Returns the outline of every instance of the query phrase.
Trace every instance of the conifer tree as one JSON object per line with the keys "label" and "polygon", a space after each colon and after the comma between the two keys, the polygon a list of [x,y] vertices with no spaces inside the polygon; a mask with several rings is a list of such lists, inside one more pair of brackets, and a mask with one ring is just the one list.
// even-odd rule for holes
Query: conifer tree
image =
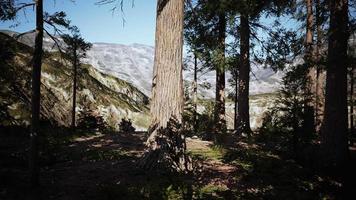
{"label": "conifer tree", "polygon": [[184,152],[183,139],[175,125],[179,126],[182,122],[183,107],[184,103],[183,84],[182,70],[183,64],[182,54],[183,48],[183,36],[184,4],[184,0],[157,0],[156,30],[156,38],[155,51],[154,72],[152,89],[151,112],[151,126],[149,132],[150,135],[147,141],[148,150],[141,160],[141,166],[147,169],[155,169],[161,164],[165,165],[169,163],[167,167],[176,170],[180,170],[184,160],[182,152]]}
{"label": "conifer tree", "polygon": [[[249,107],[249,85],[251,69],[250,70],[251,55],[250,57],[251,43],[252,39],[257,39],[262,47],[264,42],[260,40],[252,30],[255,28],[263,28],[264,31],[271,32],[269,28],[264,27],[260,24],[258,22],[262,14],[280,15],[284,8],[289,6],[290,2],[289,1],[271,0],[266,1],[248,0],[244,0],[235,2],[233,10],[239,16],[240,22],[239,20],[240,59],[240,63],[238,66],[238,74],[239,78],[238,85],[238,105],[237,128],[237,132],[242,133],[249,134],[251,133]],[[267,51],[270,52],[269,48]]]}
{"label": "conifer tree", "polygon": [[73,130],[75,129],[76,123],[76,99],[77,89],[78,67],[79,67],[81,63],[80,62],[81,59],[86,57],[86,52],[90,49],[92,45],[91,44],[86,42],[81,36],[78,28],[76,27],[72,27],[72,34],[70,35],[68,34],[62,35],[62,37],[66,45],[66,49],[65,50],[67,57],[70,61],[72,65],[73,69],[73,87],[72,108],[72,116],[71,125]]}
{"label": "conifer tree", "polygon": [[226,63],[226,43],[225,41],[227,33],[227,20],[228,22],[227,10],[229,1],[225,0],[223,1],[201,0],[194,2],[188,1],[185,20],[186,24],[185,27],[186,37],[189,45],[199,52],[202,64],[203,62],[205,68],[216,71],[215,105],[214,113],[215,123],[215,133],[221,133],[225,132],[226,128],[225,103],[225,72],[227,68]]}
{"label": "conifer tree", "polygon": [[43,52],[43,45],[44,33],[47,33],[48,36],[52,38],[59,50],[61,49],[57,39],[47,30],[44,28],[44,24],[49,25],[53,30],[56,33],[60,32],[58,26],[66,28],[69,28],[70,21],[67,20],[65,12],[56,12],[52,14],[45,13],[43,9],[43,0],[19,2],[11,0],[6,0],[0,3],[0,20],[14,20],[19,12],[29,7],[35,8],[36,28],[27,32],[21,34],[16,37],[18,38],[27,33],[35,33],[35,43],[32,61],[32,78],[31,82],[32,86],[31,88],[32,92],[31,97],[31,119],[30,142],[29,163],[31,184],[35,187],[39,185],[39,170],[38,157],[39,151],[38,142],[38,138],[40,134],[40,112],[41,102],[40,104],[41,94],[40,90],[41,86],[41,72]]}
{"label": "conifer tree", "polygon": [[324,120],[322,130],[322,141],[324,157],[328,166],[345,167],[346,164],[349,158],[347,134],[347,123],[348,119],[347,104],[347,70],[348,62],[347,51],[349,34],[348,23],[349,23],[348,12],[348,0],[336,0],[329,2],[330,21],[329,27],[328,56],[327,67],[326,88],[325,103]]}

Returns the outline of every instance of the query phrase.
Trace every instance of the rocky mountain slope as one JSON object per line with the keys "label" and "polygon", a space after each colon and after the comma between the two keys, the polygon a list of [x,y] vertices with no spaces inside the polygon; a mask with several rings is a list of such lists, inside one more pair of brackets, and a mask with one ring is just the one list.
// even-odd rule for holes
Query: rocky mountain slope
{"label": "rocky mountain slope", "polygon": [[[151,83],[153,70],[154,52],[154,47],[140,44],[125,45],[105,43],[94,43],[83,62],[84,62],[85,73],[81,74],[82,78],[78,99],[87,99],[90,101],[89,105],[106,117],[109,122],[113,125],[117,124],[117,119],[124,117],[133,119],[134,123],[137,127],[147,128],[149,122],[148,115],[148,107],[141,103],[148,101],[151,91]],[[266,69],[257,65],[252,65],[252,72],[250,86],[250,94],[256,97],[251,99],[251,123],[255,128],[259,125],[264,112],[271,103],[271,99],[276,91],[278,91],[283,74],[274,72],[270,69]],[[68,109],[57,113],[65,113],[67,114],[58,118],[68,124],[71,94],[70,67],[66,64],[60,62],[58,54],[56,57],[47,58],[43,72],[43,83],[50,88],[61,103],[58,109]],[[211,87],[199,87],[199,98],[208,99],[214,98],[215,92],[215,71],[207,71],[199,74],[199,84],[208,83]],[[57,54],[55,46],[49,36],[45,36],[44,41],[44,49],[53,55]],[[34,44],[34,33],[22,35],[18,40],[31,48]],[[227,116],[230,128],[232,127],[233,111],[233,104],[227,102]],[[193,78],[193,73],[191,65],[184,73],[185,82],[189,86]],[[229,85],[228,80],[232,76],[227,71],[226,78],[227,94],[233,91],[233,87]],[[66,67],[55,68],[46,62],[55,62]],[[18,33],[10,31],[0,31],[12,37],[18,35]],[[79,111],[82,105],[88,105],[88,103],[80,102]],[[30,49],[25,57],[29,58]],[[266,102],[270,102],[267,106]]]}
{"label": "rocky mountain slope", "polygon": [[[145,95],[150,96],[154,57],[154,47],[146,45],[138,44],[127,45],[106,43],[94,43],[92,48],[87,52],[87,57],[84,62],[91,65],[96,69],[105,74],[111,75],[130,83],[144,93]],[[251,68],[250,95],[269,93],[272,93],[278,91],[283,73],[279,72],[276,73],[270,69],[266,69],[259,65],[252,65]],[[215,94],[215,71],[206,71],[199,74],[199,83],[208,83],[211,85],[211,89],[201,88],[198,90],[202,98],[213,98]],[[34,46],[34,34],[30,33],[22,36],[19,40],[24,43],[30,46]],[[44,48],[49,51],[55,50],[53,42],[47,35],[44,40]],[[193,78],[193,70],[188,70],[184,72],[184,79],[189,83]],[[18,33],[6,30],[7,31],[0,31],[15,37]],[[226,82],[227,91],[231,91],[234,89]],[[231,74],[227,71],[226,76],[226,81],[231,78]],[[187,67],[191,69],[193,67]]]}
{"label": "rocky mountain slope", "polygon": [[[125,45],[102,43],[94,43],[92,49],[88,52],[88,56],[85,62],[93,66],[100,71],[106,74],[109,74],[129,82],[139,89],[148,96],[150,96],[151,84],[153,72],[154,52],[154,47],[139,44]],[[258,65],[252,65],[252,70],[250,91],[250,95],[276,92],[279,88],[281,79],[283,75],[282,73],[275,73],[270,69],[266,69]],[[215,94],[214,88],[215,88],[215,71],[210,71],[199,74],[199,84],[208,83],[211,85],[211,89],[199,88],[200,98],[213,98]],[[188,70],[184,72],[184,79],[190,83],[193,78],[193,70]],[[231,74],[227,71],[226,76],[226,81],[231,78]],[[230,85],[226,83],[228,91],[233,89]]]}
{"label": "rocky mountain slope", "polygon": [[[129,83],[116,77],[101,72],[88,64],[84,64],[80,68],[78,88],[78,107],[77,112],[86,108],[94,111],[103,116],[107,123],[113,127],[117,126],[121,118],[131,118],[137,129],[142,129],[147,128],[149,120],[147,115],[148,111],[148,97],[135,87]],[[14,58],[1,64],[1,69],[0,82],[1,88],[0,95],[2,115],[9,115],[3,119],[0,124],[28,124],[30,115],[30,104],[31,56],[33,50],[30,46],[17,42],[11,37],[6,34],[0,33],[0,41],[5,50],[16,52]],[[66,60],[61,59],[58,52],[46,52],[45,55],[42,70],[42,84],[41,111],[42,117],[53,120],[62,125],[69,125],[70,121],[71,104],[72,96],[72,80],[70,64]]]}

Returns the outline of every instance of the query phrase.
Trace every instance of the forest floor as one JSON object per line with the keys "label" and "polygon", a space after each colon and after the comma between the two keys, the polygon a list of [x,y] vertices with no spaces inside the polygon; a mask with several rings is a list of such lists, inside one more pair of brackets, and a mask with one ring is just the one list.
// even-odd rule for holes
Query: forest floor
{"label": "forest floor", "polygon": [[125,134],[114,133],[106,134],[97,134],[82,136],[67,136],[60,139],[48,139],[46,143],[50,144],[42,154],[41,186],[38,190],[29,189],[26,157],[28,140],[24,133],[0,134],[0,199],[54,199],[58,200],[91,199],[239,199],[335,199],[337,194],[341,191],[341,183],[334,179],[303,167],[281,153],[275,144],[264,143],[254,138],[239,138],[227,136],[222,144],[216,145],[209,141],[187,138],[187,148],[194,159],[195,169],[194,173],[183,175],[170,175],[162,173],[144,171],[138,168],[136,163],[144,150],[143,142],[145,138],[145,133]]}

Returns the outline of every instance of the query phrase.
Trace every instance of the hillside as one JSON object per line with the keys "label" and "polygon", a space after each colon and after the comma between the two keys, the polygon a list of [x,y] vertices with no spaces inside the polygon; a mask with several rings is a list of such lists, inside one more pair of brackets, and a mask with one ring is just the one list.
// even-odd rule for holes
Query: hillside
{"label": "hillside", "polygon": [[[152,78],[154,47],[138,44],[127,45],[103,43],[94,43],[83,62],[87,63],[82,66],[83,71],[80,75],[79,92],[78,102],[79,106],[78,113],[83,107],[83,105],[91,107],[105,117],[106,121],[112,126],[116,126],[119,121],[123,116],[132,119],[136,127],[142,130],[147,128],[149,123],[147,103],[150,94]],[[67,63],[63,63],[60,58],[52,40],[47,36],[44,37],[44,47],[48,55],[45,61],[42,75],[44,86],[43,98],[45,98],[47,87],[50,89],[48,94],[53,95],[50,99],[56,99],[59,116],[53,116],[50,111],[46,115],[66,125],[69,123],[69,117],[71,101],[71,80],[70,76],[71,70]],[[250,103],[251,123],[252,128],[257,128],[261,124],[264,111],[273,104],[274,93],[279,90],[282,73],[275,73],[270,69],[265,69],[260,66],[253,65],[252,70],[250,91],[251,97]],[[209,83],[210,88],[198,87],[199,98],[209,100],[214,98],[215,88],[215,71],[202,72],[199,76],[199,84]],[[25,52],[21,59],[22,65],[29,62],[31,49],[34,44],[34,35],[31,33],[21,36],[18,40],[27,48],[20,48]],[[232,102],[226,102],[228,127],[233,128],[233,118],[234,106]],[[189,88],[194,73],[188,68],[184,73],[185,81]],[[226,78],[227,94],[233,91],[233,87],[229,85],[228,80],[231,76],[227,71]],[[11,31],[3,31],[2,37],[15,36],[19,34]],[[49,100],[48,108],[52,106],[54,100]],[[24,117],[17,116],[20,120]],[[28,66],[26,71],[30,73]],[[16,66],[20,63],[16,61]],[[46,107],[42,108],[45,112]]]}
{"label": "hillside", "polygon": [[[141,44],[135,44],[127,45],[107,43],[93,43],[93,47],[87,52],[87,58],[83,60],[86,63],[91,65],[96,69],[105,74],[111,75],[127,82],[131,84],[143,92],[146,96],[150,96],[152,77],[153,73],[154,51],[154,47]],[[267,69],[260,65],[252,64],[251,68],[250,94],[252,95],[268,93],[274,93],[280,89],[280,83],[284,73],[280,72],[275,73],[272,69]],[[215,94],[215,71],[205,71],[198,75],[200,84],[208,83],[212,86],[209,90],[200,86],[199,93],[201,98],[213,98]],[[22,36],[19,40],[23,43],[33,47],[34,44],[34,33],[30,33]],[[191,82],[193,78],[192,66],[189,66],[193,63],[191,61],[188,65],[188,70],[184,71],[184,78],[187,83]],[[48,51],[53,51],[55,50],[53,41],[47,36],[45,36],[44,43],[44,48]],[[229,85],[228,80],[231,76],[230,72],[226,72],[226,84],[228,93],[234,89]],[[12,36],[16,36],[18,33],[6,30],[0,31]]]}
{"label": "hillside", "polygon": [[[128,118],[132,119],[135,127],[139,129],[146,129],[149,121],[147,111],[148,97],[129,83],[111,75],[104,74],[88,64],[84,64],[80,68],[78,88],[78,107],[77,112],[85,108],[92,110],[102,115],[109,125],[116,127],[121,118]],[[1,124],[29,124],[30,110],[30,82],[31,70],[30,65],[32,48],[24,44],[17,42],[6,34],[0,33],[1,46],[11,46],[12,51],[16,49],[14,58],[4,63],[1,67],[0,84],[3,85],[0,92],[1,105],[3,115]],[[46,52],[42,68],[42,84],[41,111],[42,117],[49,119],[63,125],[69,126],[72,95],[72,85],[71,68],[68,62],[60,58],[59,54],[54,52]]]}

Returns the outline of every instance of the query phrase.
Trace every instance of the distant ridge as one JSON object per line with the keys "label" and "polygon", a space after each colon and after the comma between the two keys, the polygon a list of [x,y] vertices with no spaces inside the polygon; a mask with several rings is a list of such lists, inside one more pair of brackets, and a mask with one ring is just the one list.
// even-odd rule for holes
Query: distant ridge
{"label": "distant ridge", "polygon": [[[135,43],[128,45],[99,42],[100,43],[93,43],[93,48],[87,53],[87,57],[84,62],[93,66],[101,72],[110,75],[117,77],[130,83],[142,91],[145,95],[150,96],[151,92],[154,56],[154,47],[146,45]],[[282,72],[275,73],[272,69],[266,69],[260,65],[252,65],[251,67],[254,75],[251,75],[250,88],[250,94],[260,94],[277,92],[280,88],[281,81],[283,76]],[[201,98],[213,98],[215,95],[215,71],[210,71],[201,76],[200,76],[199,83],[207,82],[207,83],[211,84],[211,88],[207,89],[200,87],[199,90],[199,94]],[[18,40],[30,46],[34,46],[34,33],[30,33],[23,36]],[[47,36],[45,36],[44,43],[44,47],[49,51],[53,51],[53,41]],[[184,79],[189,83],[193,78],[193,71],[184,71]],[[227,93],[234,90],[229,84],[228,79],[232,77],[228,71],[226,74],[226,79]],[[12,36],[19,34],[15,32],[7,30],[1,30],[0,32],[2,32]]]}

